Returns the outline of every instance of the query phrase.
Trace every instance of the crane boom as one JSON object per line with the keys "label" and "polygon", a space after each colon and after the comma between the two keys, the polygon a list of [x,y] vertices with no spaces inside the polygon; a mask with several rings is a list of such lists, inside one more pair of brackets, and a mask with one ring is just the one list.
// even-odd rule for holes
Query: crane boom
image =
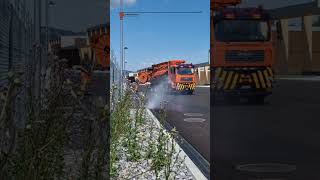
{"label": "crane boom", "polygon": [[176,91],[183,92],[187,92],[190,94],[192,94],[195,88],[195,81],[194,66],[191,64],[185,64],[185,60],[172,60],[164,62],[157,64],[155,64],[148,68],[139,70],[137,72],[137,79],[139,84],[142,85],[151,84],[152,86],[161,85],[165,84],[166,88]]}
{"label": "crane boom", "polygon": [[151,80],[152,79],[156,78],[168,73],[169,66],[173,66],[185,63],[185,61],[183,60],[173,60],[165,62],[164,62],[157,64],[152,65],[152,67],[151,68],[143,69],[138,71],[138,79],[141,83],[145,83]]}

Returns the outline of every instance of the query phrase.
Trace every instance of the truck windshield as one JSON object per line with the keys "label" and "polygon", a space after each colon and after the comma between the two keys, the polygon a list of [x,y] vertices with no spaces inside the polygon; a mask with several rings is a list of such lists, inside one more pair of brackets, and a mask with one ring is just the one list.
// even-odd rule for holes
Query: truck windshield
{"label": "truck windshield", "polygon": [[252,20],[222,20],[215,25],[215,34],[217,41],[226,42],[246,42],[265,41],[269,41],[270,39],[270,29],[268,25],[267,21]]}
{"label": "truck windshield", "polygon": [[182,75],[192,75],[193,73],[193,69],[191,68],[178,68],[177,70],[177,74]]}

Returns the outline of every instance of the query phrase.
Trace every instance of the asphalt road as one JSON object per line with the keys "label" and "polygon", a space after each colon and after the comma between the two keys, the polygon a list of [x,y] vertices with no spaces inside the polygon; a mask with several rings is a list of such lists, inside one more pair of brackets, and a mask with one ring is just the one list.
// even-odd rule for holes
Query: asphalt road
{"label": "asphalt road", "polygon": [[[171,126],[170,128],[175,127],[180,135],[188,144],[182,144],[181,146],[198,167],[202,170],[204,174],[209,176],[210,146],[210,87],[197,87],[193,95],[184,95],[174,94],[174,95],[166,93],[165,95],[161,96],[161,101],[167,101],[166,112],[166,122]],[[158,99],[154,94],[148,98]],[[157,117],[160,118],[160,115],[154,112]],[[159,106],[153,108],[158,110]]]}
{"label": "asphalt road", "polygon": [[208,162],[210,159],[210,88],[202,87],[198,87],[193,95],[169,95],[167,98],[168,103],[167,112],[167,122],[172,126],[176,128],[180,135],[188,141]]}
{"label": "asphalt road", "polygon": [[[261,179],[266,178],[279,179],[320,180],[320,174],[320,79],[288,79],[278,80],[275,87],[272,95],[267,99],[267,103],[263,105],[250,105],[245,102],[241,102],[234,104],[228,104],[223,101],[217,100],[211,104],[211,139],[212,147],[211,156],[213,172],[210,173],[218,179]],[[249,166],[251,168],[244,169],[249,164],[258,164]]]}

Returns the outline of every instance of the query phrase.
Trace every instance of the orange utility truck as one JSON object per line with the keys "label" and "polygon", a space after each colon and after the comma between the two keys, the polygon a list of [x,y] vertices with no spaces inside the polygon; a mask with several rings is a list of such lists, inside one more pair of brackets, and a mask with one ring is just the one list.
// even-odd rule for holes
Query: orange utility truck
{"label": "orange utility truck", "polygon": [[271,22],[268,13],[261,7],[244,8],[238,6],[242,0],[211,0],[211,46],[210,51],[212,78],[212,85],[216,95],[221,94],[228,98],[234,99],[236,97],[244,97],[256,103],[263,103],[266,96],[271,95],[274,80],[274,76],[272,68],[274,57],[274,49],[271,34]]}
{"label": "orange utility truck", "polygon": [[139,85],[143,85],[150,82],[152,88],[158,85],[165,86],[168,90],[183,93],[193,94],[195,87],[196,83],[195,82],[195,78],[194,65],[190,64],[186,64],[184,60],[172,60],[154,65],[148,68],[137,71],[137,78]]}
{"label": "orange utility truck", "polygon": [[[81,72],[81,88],[82,90],[86,90],[89,83],[90,83],[92,74],[95,70],[105,71],[109,71],[110,69],[110,35],[109,26],[105,24],[104,24],[93,27],[92,27],[87,30],[89,39],[90,48],[92,52],[90,58],[91,62],[87,62],[86,66],[84,66],[80,68]],[[105,82],[100,82],[103,83]]]}

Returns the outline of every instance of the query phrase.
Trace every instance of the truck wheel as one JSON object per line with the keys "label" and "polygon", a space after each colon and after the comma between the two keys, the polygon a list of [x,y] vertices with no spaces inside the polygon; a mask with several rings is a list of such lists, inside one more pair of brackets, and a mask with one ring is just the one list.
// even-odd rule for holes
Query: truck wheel
{"label": "truck wheel", "polygon": [[193,95],[194,91],[193,90],[189,90],[188,93],[188,95]]}

